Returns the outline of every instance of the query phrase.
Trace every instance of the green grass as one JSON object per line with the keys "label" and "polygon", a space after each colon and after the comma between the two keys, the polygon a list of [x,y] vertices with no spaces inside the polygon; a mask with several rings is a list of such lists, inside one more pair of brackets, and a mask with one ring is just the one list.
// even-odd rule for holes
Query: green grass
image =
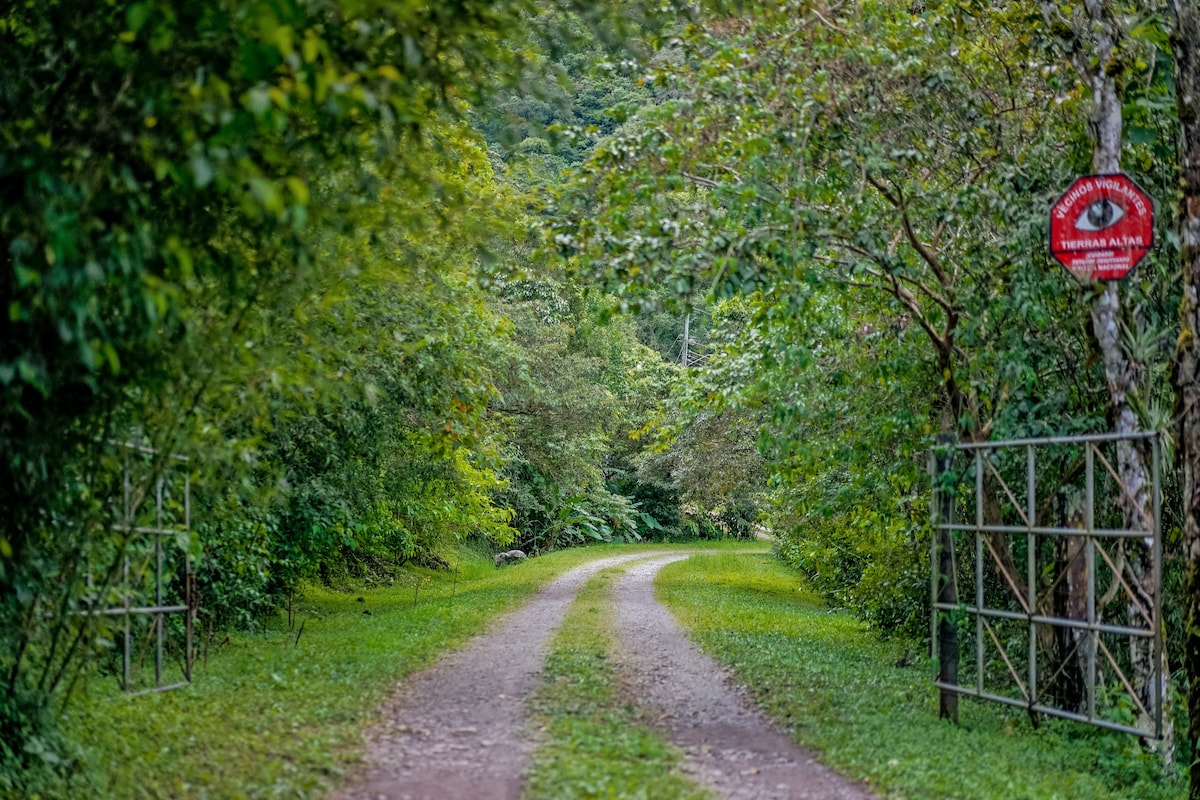
{"label": "green grass", "polygon": [[545,582],[569,568],[598,557],[643,549],[674,549],[668,544],[581,548],[553,553],[499,570],[479,557],[465,564],[453,596],[451,575],[430,573],[414,604],[412,586],[398,580],[395,587],[345,593],[309,587],[300,603],[297,624],[305,624],[299,642],[280,617],[262,634],[235,634],[225,646],[212,650],[206,667],[198,665],[193,687],[155,695],[128,698],[116,690],[113,678],[83,684],[63,723],[67,734],[80,745],[84,762],[69,784],[43,798],[211,798],[322,797],[359,755],[362,730],[376,718],[377,707],[402,678],[431,663],[439,652],[479,633],[495,615],[513,608]]}
{"label": "green grass", "polygon": [[680,753],[646,725],[642,713],[622,688],[610,660],[614,637],[610,617],[613,604],[609,594],[611,579],[624,568],[620,567],[602,572],[581,591],[551,646],[546,665],[545,682],[536,700],[533,724],[540,726],[543,743],[534,755],[526,797],[530,800],[573,800],[579,798],[652,798],[656,800],[701,800],[709,795],[678,773]]}
{"label": "green grass", "polygon": [[1177,800],[1186,796],[1186,783],[1162,780],[1153,759],[1143,754],[1134,738],[1055,720],[1044,720],[1036,731],[1021,710],[963,699],[959,728],[937,718],[936,694],[922,658],[915,667],[897,668],[901,646],[879,640],[848,615],[827,609],[818,596],[804,589],[797,575],[768,556],[697,556],[665,567],[658,580],[658,597],[670,607],[700,646],[731,667],[754,691],[765,709],[800,741],[823,752],[823,760],[849,777],[866,780],[884,796],[899,798],[983,800],[1026,800],[1128,798],[1132,800]]}

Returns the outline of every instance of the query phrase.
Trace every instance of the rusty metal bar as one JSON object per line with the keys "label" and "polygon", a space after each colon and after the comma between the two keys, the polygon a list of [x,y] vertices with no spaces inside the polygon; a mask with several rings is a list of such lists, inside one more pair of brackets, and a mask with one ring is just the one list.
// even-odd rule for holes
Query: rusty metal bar
{"label": "rusty metal bar", "polygon": [[[981,531],[987,533],[1018,534],[1032,532],[1040,535],[1063,536],[1080,536],[1079,529],[1038,526],[1033,527],[997,525],[983,525]],[[1091,535],[1097,538],[1128,539],[1144,540],[1151,533],[1147,530],[1095,529]],[[937,529],[964,532],[972,532],[976,530],[976,526],[960,523],[937,524]]]}
{"label": "rusty metal bar", "polygon": [[1154,610],[1147,611],[1140,601],[1136,591],[1128,583],[1115,562],[1109,556],[1102,546],[1097,543],[1093,543],[1094,550],[1098,553],[1113,572],[1115,582],[1125,589],[1131,603],[1152,628],[1154,624]]}
{"label": "rusty metal bar", "polygon": [[1113,625],[1105,623],[1097,623],[1091,626],[1084,621],[1038,614],[1030,615],[1020,612],[1008,611],[1000,609],[984,608],[938,603],[934,606],[940,610],[962,610],[972,614],[979,613],[987,617],[1020,621],[1032,620],[1038,623],[1083,630],[1092,630],[1097,632],[1151,639],[1156,635],[1152,630]]}
{"label": "rusty metal bar", "polygon": [[[1047,715],[1150,738],[1162,737],[1162,695],[1167,678],[1163,671],[1161,496],[1161,444],[1156,433],[1145,432],[1131,435],[1107,434],[957,444],[958,452],[973,452],[975,471],[975,524],[957,523],[935,509],[933,516],[935,536],[931,549],[932,636],[936,653],[938,620],[949,612],[963,611],[976,616],[976,681],[965,687],[943,677],[933,681],[946,697],[946,693],[992,700]],[[1097,458],[1103,463],[1106,475],[1114,472],[1099,446],[1108,442],[1127,443],[1150,441],[1153,513],[1137,520],[1146,523],[1146,530],[1096,528],[1100,499],[1096,482]],[[1098,595],[1097,550],[1114,573],[1114,585],[1126,583],[1100,543],[1104,540],[1136,540],[1150,548],[1154,583],[1153,607],[1147,615],[1148,628],[1101,623]],[[1085,501],[1083,530],[1039,525],[1037,517],[1037,447],[1044,445],[1083,445],[1085,458]],[[1087,598],[1085,619],[1073,619],[1038,613],[1038,536],[1083,536]],[[1086,708],[1075,711],[1038,703],[1038,628],[1039,624],[1082,631],[1073,650],[1085,658]],[[973,607],[964,606],[957,598],[938,598],[937,574],[948,569],[937,561],[937,533],[970,533],[975,542],[975,595]],[[1156,689],[1146,703],[1126,676],[1122,674],[1100,634],[1152,641],[1154,664],[1150,674]],[[1098,708],[1099,659],[1102,652],[1112,663],[1130,700],[1144,711],[1142,726],[1153,726],[1153,731],[1104,719],[1105,709]],[[1028,683],[1025,687],[1016,665],[1007,654],[988,619],[1020,621],[1028,624]],[[1025,526],[984,525],[984,469],[992,469],[1007,501],[1013,504]],[[1025,592],[1016,591],[1014,575],[1008,575],[988,534],[1023,535],[1026,541],[1027,568]],[[990,549],[1015,596],[1002,602],[1022,606],[1019,611],[988,607],[983,578],[985,547]],[[984,633],[990,635],[1022,699],[986,691]],[[1026,500],[1023,507],[991,458],[1001,458],[1003,448],[1025,448]],[[931,459],[931,473],[937,481],[936,491],[943,491],[935,459]],[[1117,492],[1129,495],[1117,475]],[[1106,489],[1103,502],[1110,503]]]}
{"label": "rusty metal bar", "polygon": [[187,609],[187,605],[172,605],[166,606],[117,607],[86,611],[79,611],[73,612],[79,616],[125,616],[152,615],[162,613],[178,613]]}
{"label": "rusty metal bar", "polygon": [[939,659],[938,626],[938,539],[940,499],[939,495],[941,488],[939,484],[940,476],[937,470],[937,454],[931,450],[928,465],[931,482],[934,488],[934,496],[930,511],[932,526],[930,549],[930,561],[931,645],[930,655],[934,670],[933,677],[936,682]]}
{"label": "rusty metal bar", "polygon": [[[109,443],[124,448],[129,451],[142,453],[148,455],[157,455],[158,451],[154,448],[149,446],[129,441],[111,440],[110,438]],[[187,462],[190,460],[188,456],[177,454],[172,454],[167,457],[174,461]]]}
{"label": "rusty metal bar", "polygon": [[128,584],[130,571],[129,558],[125,556],[123,573],[124,583],[123,592],[125,605],[123,609],[113,609],[114,615],[123,613],[124,619],[123,642],[124,646],[123,657],[123,688],[127,691],[131,688],[132,672],[131,656],[132,642],[130,603]]}
{"label": "rusty metal bar", "polygon": [[[130,561],[127,549],[123,558],[123,603],[124,609],[123,652],[123,689],[128,692],[131,688],[132,674],[131,654],[132,642],[131,619],[129,612],[131,601],[129,593]],[[132,498],[131,469],[129,456],[126,452],[124,460],[123,485],[124,509],[124,518],[127,526],[132,524]]]}
{"label": "rusty metal bar", "polygon": [[1155,636],[1153,646],[1154,666],[1151,673],[1155,688],[1153,693],[1155,736],[1161,738],[1163,734],[1163,694],[1168,687],[1165,685],[1168,678],[1163,672],[1164,625],[1162,617],[1162,596],[1163,586],[1161,519],[1160,440],[1156,437],[1151,440],[1153,496],[1153,516],[1154,532],[1152,546],[1152,567],[1154,575],[1153,624]]}
{"label": "rusty metal bar", "polygon": [[1158,738],[1143,729],[1101,719],[1089,720],[1085,715],[1038,703],[1031,706],[1022,698],[1011,697],[987,692],[980,694],[970,687],[934,682],[936,688],[975,698],[1004,704],[1023,709],[1029,709],[1046,715],[1079,722],[1087,723],[1097,727],[1142,737]]}
{"label": "rusty metal bar", "polygon": [[[154,621],[156,632],[155,675],[155,686],[162,687],[163,645],[164,628],[163,623],[163,612],[159,611],[155,616]],[[154,537],[155,559],[155,605],[161,608],[163,604],[162,589],[163,556],[162,547],[162,537]],[[161,475],[157,479],[156,496],[156,527],[162,528],[163,500],[164,481]]]}
{"label": "rusty metal bar", "polygon": [[[1032,697],[1021,682],[1020,676],[991,625],[985,623],[984,627],[991,638],[997,650],[1022,694],[1031,705],[1032,703]],[[982,682],[981,680],[979,691],[983,693]],[[983,616],[979,616],[978,619],[983,620]]]}
{"label": "rusty metal bar", "polygon": [[126,694],[130,697],[136,697],[159,693],[181,688],[187,688],[190,684],[190,680],[163,686],[158,686],[142,690],[129,692]]}
{"label": "rusty metal bar", "polygon": [[956,448],[962,451],[968,451],[976,449],[1010,449],[1018,446],[1031,445],[1035,446],[1060,444],[1073,445],[1088,443],[1098,443],[1122,441],[1138,441],[1156,438],[1159,434],[1155,432],[1136,432],[1127,434],[1110,433],[1106,434],[1091,434],[1072,436],[1063,436],[1039,438],[1023,438],[1019,439],[979,442],[966,442],[957,444]]}
{"label": "rusty metal bar", "polygon": [[[1035,454],[1033,445],[1026,445],[1026,469],[1027,511],[1026,520],[1029,526],[1027,537],[1027,607],[1032,611],[1037,611],[1036,583],[1037,579],[1036,560],[1036,534],[1032,531],[1036,523],[1036,485]],[[1028,644],[1028,671],[1029,697],[1031,705],[1037,702],[1037,623],[1031,618],[1029,623]]]}
{"label": "rusty metal bar", "polygon": [[[1031,524],[1030,519],[1026,513],[1021,508],[1014,494],[997,469],[989,461],[986,466],[995,477],[1000,486],[1017,512],[1021,517],[1027,527]],[[977,523],[982,526],[982,519]],[[976,450],[977,454],[984,451]]]}
{"label": "rusty metal bar", "polygon": [[1095,456],[1099,459],[1118,487],[1125,500],[1129,503],[1131,508],[1136,509],[1142,521],[1146,524],[1148,528],[1153,528],[1155,524],[1151,517],[1147,515],[1145,509],[1137,503],[1136,499],[1130,494],[1122,481],[1118,472],[1112,465],[1112,464],[1099,450],[1095,450]]}
{"label": "rusty metal bar", "polygon": [[128,533],[132,533],[163,536],[173,536],[178,534],[184,529],[149,526],[133,526],[118,525],[112,526],[112,530]]}
{"label": "rusty metal bar", "polygon": [[[975,559],[976,608],[984,608],[983,536],[979,529],[983,524],[984,507],[983,496],[983,487],[984,449],[975,450],[976,478],[976,529],[974,533]],[[985,620],[982,615],[976,614],[976,667],[977,673],[976,682],[979,692],[984,691],[984,641],[983,637]]]}
{"label": "rusty metal bar", "polygon": [[1136,692],[1131,682],[1122,670],[1120,666],[1111,652],[1102,640],[1098,640],[1098,646],[1103,652],[1116,675],[1137,708],[1145,719],[1150,719],[1151,715]]}
{"label": "rusty metal bar", "polygon": [[1086,541],[1085,539],[1087,579],[1086,597],[1088,630],[1084,650],[1086,662],[1085,669],[1086,715],[1089,721],[1096,721],[1097,645],[1099,636],[1095,631],[1096,623],[1095,551],[1097,544],[1095,538],[1094,510],[1094,465],[1095,443],[1088,443],[1085,447],[1085,522]]}
{"label": "rusty metal bar", "polygon": [[185,471],[184,484],[184,527],[188,534],[188,546],[184,553],[185,575],[185,604],[187,608],[185,615],[185,650],[184,667],[185,679],[189,684],[192,680],[192,665],[194,653],[194,645],[193,640],[194,634],[195,580],[191,558],[191,515],[190,492],[190,471]]}
{"label": "rusty metal bar", "polygon": [[[1015,579],[1002,564],[1001,559],[994,546],[990,541],[985,541],[988,550],[992,555],[997,569],[1008,584],[1013,596],[1018,602],[1022,606],[1022,610],[1027,614],[1033,613],[1035,608],[1027,605],[1026,598],[1022,597]],[[982,536],[977,530],[976,534],[977,538],[982,538]],[[978,605],[982,608],[982,601]]]}

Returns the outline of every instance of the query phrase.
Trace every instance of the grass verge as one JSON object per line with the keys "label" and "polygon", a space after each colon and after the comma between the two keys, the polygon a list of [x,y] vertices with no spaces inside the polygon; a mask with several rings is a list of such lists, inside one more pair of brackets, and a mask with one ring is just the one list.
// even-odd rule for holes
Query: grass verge
{"label": "grass verge", "polygon": [[1186,796],[1186,784],[1168,782],[1132,737],[1056,720],[1044,720],[1036,731],[1022,711],[963,699],[960,709],[961,727],[938,720],[936,696],[922,661],[917,666],[897,668],[898,644],[880,641],[849,615],[827,609],[819,597],[804,589],[798,576],[768,555],[699,556],[669,565],[660,573],[656,591],[701,647],[729,666],[754,691],[765,709],[800,741],[823,752],[823,761],[851,778],[865,779],[885,796],[895,798],[986,800],[1059,800],[1125,798],[1132,800],[1179,800]]}
{"label": "grass verge", "polygon": [[[288,630],[282,616],[260,634],[234,634],[228,643],[210,653],[206,667],[198,666],[193,687],[155,695],[128,697],[118,692],[112,678],[85,682],[62,723],[67,735],[80,744],[82,763],[67,785],[42,797],[141,800],[148,798],[322,798],[359,754],[362,730],[376,718],[377,707],[402,678],[431,663],[437,653],[480,632],[494,616],[511,609],[557,574],[594,558],[642,549],[672,549],[671,545],[633,545],[584,548],[555,552],[499,571],[480,556],[464,564],[455,589],[451,574],[414,571],[393,587],[348,593],[310,587],[298,605],[297,630]],[[415,603],[412,580],[422,583]]]}
{"label": "grass verge", "polygon": [[541,725],[544,742],[534,755],[526,797],[530,800],[573,800],[587,798],[642,798],[658,800],[702,800],[710,796],[678,772],[681,755],[663,737],[649,728],[637,706],[622,692],[610,658],[614,637],[610,618],[612,603],[609,595],[611,580],[624,569],[620,567],[606,570],[589,582],[577,597],[551,647],[546,663],[545,682],[535,701],[533,724]]}

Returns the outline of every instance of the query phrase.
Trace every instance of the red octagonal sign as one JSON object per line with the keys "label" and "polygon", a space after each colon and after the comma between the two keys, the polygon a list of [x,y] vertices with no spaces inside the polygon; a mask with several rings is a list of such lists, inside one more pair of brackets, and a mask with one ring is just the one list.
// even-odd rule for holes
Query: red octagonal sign
{"label": "red octagonal sign", "polygon": [[1153,200],[1128,177],[1122,174],[1084,176],[1077,179],[1050,209],[1050,247],[1052,255],[1078,277],[1084,280],[1117,280],[1128,274],[1153,246]]}

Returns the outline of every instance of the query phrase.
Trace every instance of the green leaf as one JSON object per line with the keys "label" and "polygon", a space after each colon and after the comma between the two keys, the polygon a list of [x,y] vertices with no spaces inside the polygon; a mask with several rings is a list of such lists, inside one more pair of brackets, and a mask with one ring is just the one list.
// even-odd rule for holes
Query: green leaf
{"label": "green leaf", "polygon": [[197,152],[192,155],[189,163],[192,171],[195,184],[197,188],[203,188],[207,186],[212,182],[214,175],[211,165],[207,158],[201,152]]}
{"label": "green leaf", "polygon": [[41,282],[41,274],[35,270],[31,269],[20,264],[15,264],[14,269],[17,279],[18,286],[22,288],[39,285]]}
{"label": "green leaf", "polygon": [[101,348],[101,351],[112,374],[116,375],[120,373],[120,360],[116,349],[111,342],[104,342]]}
{"label": "green leaf", "polygon": [[298,204],[303,205],[308,205],[310,196],[308,186],[304,180],[296,177],[290,177],[286,179],[286,185]]}
{"label": "green leaf", "polygon": [[17,371],[22,380],[28,385],[41,388],[41,377],[36,367],[27,358],[19,358],[16,363]]}
{"label": "green leaf", "polygon": [[133,4],[129,7],[126,13],[126,24],[131,32],[136,33],[140,31],[150,17],[151,11],[150,3],[141,2]]}
{"label": "green leaf", "polygon": [[1158,134],[1157,130],[1153,128],[1134,126],[1130,126],[1126,128],[1126,135],[1130,142],[1137,145],[1149,145],[1154,143],[1158,138]]}

